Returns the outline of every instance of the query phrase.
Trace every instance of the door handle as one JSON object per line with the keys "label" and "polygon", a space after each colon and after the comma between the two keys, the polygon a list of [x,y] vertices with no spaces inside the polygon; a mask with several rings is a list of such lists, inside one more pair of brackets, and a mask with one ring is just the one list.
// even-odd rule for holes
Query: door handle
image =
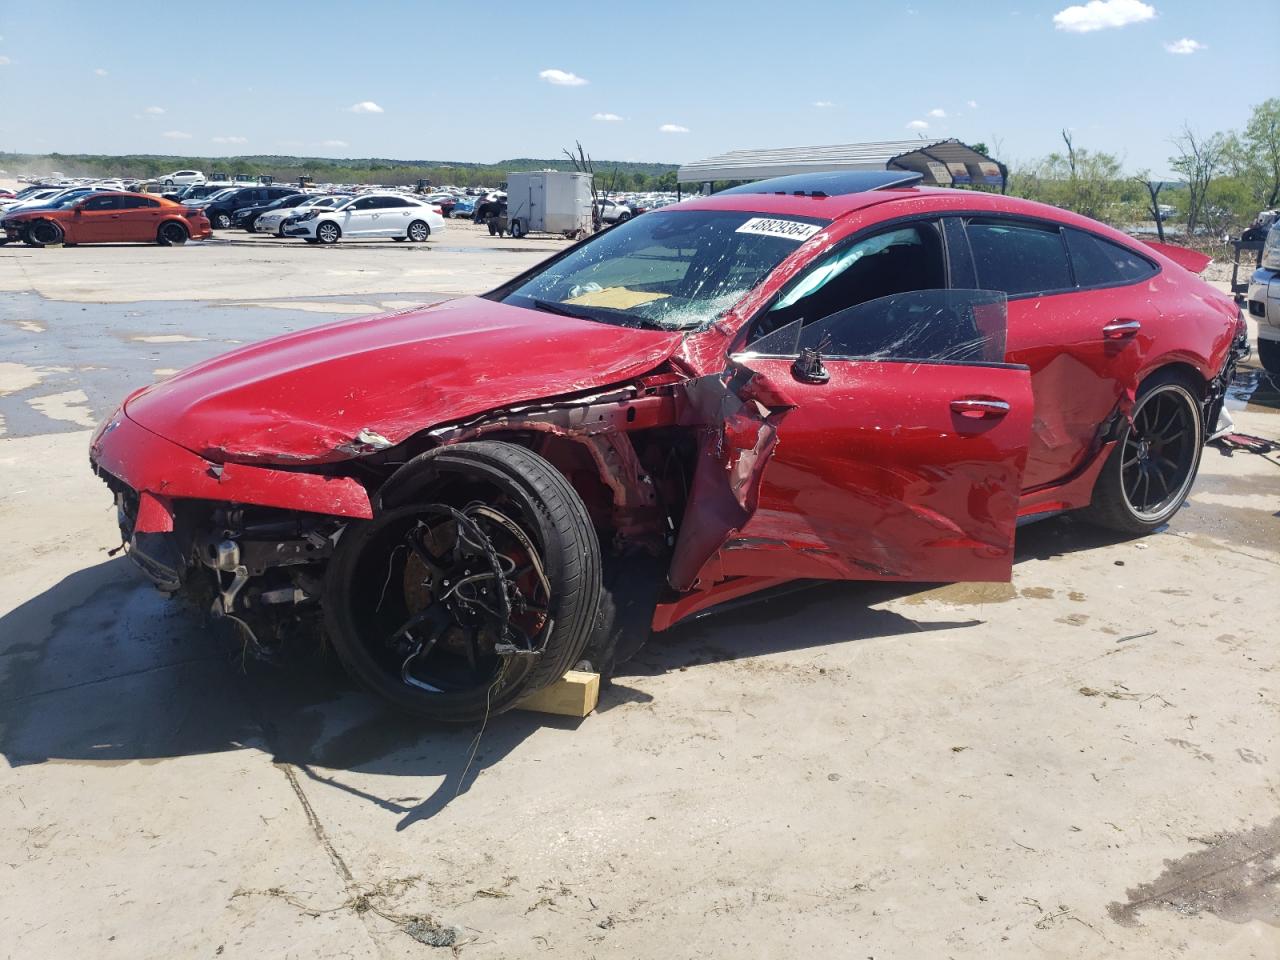
{"label": "door handle", "polygon": [[1122,339],[1134,336],[1141,330],[1141,324],[1138,320],[1126,319],[1115,319],[1102,328],[1105,339]]}
{"label": "door handle", "polygon": [[1010,404],[997,398],[989,397],[967,397],[954,399],[950,403],[950,407],[953,412],[961,416],[971,419],[992,419],[1005,416],[1010,411]]}

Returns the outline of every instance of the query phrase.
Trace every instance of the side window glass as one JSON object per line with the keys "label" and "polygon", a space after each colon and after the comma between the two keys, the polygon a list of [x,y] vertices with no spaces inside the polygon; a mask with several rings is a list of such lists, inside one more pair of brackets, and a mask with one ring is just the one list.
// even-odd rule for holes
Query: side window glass
{"label": "side window glass", "polygon": [[799,318],[750,345],[750,354],[786,357],[798,356],[804,349],[817,349],[826,358],[839,359],[926,361],[954,363],[1004,363],[1006,343],[1006,296],[998,291],[931,289],[897,293],[848,307],[809,324]]}
{"label": "side window glass", "polygon": [[1077,286],[1090,287],[1137,282],[1153,275],[1155,271],[1150,262],[1120,245],[1073,228],[1067,228],[1065,232]]}
{"label": "side window glass", "polygon": [[796,321],[809,325],[840,310],[893,294],[915,290],[934,290],[944,288],[947,284],[942,243],[937,226],[930,221],[897,227],[861,240],[827,255],[795,277],[757,324],[755,335],[761,336]]}
{"label": "side window glass", "polygon": [[105,196],[103,197],[94,197],[85,202],[84,209],[87,211],[99,211],[104,210],[117,209],[117,197]]}
{"label": "side window glass", "polygon": [[1074,287],[1060,231],[1055,227],[1044,227],[1012,221],[974,219],[967,224],[967,231],[977,272],[978,283],[982,288],[1001,291],[1010,296],[1068,290]]}
{"label": "side window glass", "polygon": [[141,198],[127,197],[116,197],[118,209],[134,209],[143,206]]}

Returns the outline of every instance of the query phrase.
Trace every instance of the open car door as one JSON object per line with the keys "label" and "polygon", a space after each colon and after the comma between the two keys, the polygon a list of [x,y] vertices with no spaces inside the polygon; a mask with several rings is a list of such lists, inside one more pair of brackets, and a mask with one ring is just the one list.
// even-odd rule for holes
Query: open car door
{"label": "open car door", "polygon": [[806,325],[803,317],[761,337],[733,357],[725,374],[692,382],[689,397],[708,425],[669,575],[672,587],[683,592],[737,576],[924,581],[1010,580],[1020,487],[1033,416],[1029,369],[1005,362],[1006,299],[1002,293],[973,290],[928,290],[897,294],[853,306]]}

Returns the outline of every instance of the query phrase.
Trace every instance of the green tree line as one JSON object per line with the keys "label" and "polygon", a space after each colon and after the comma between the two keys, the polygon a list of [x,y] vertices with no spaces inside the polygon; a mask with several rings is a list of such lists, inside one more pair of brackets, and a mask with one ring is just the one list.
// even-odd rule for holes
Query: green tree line
{"label": "green tree line", "polygon": [[1280,98],[1271,98],[1255,106],[1243,129],[1202,135],[1187,125],[1171,136],[1169,165],[1178,179],[1170,181],[1155,180],[1148,170],[1126,172],[1118,156],[1077,146],[1070,131],[1063,131],[1064,149],[1027,163],[1010,165],[1008,190],[1013,195],[1053,204],[1120,227],[1155,219],[1155,205],[1170,205],[1175,211],[1165,222],[1176,224],[1187,236],[1237,234],[1262,211],[1280,205]]}
{"label": "green tree line", "polygon": [[[509,173],[543,169],[572,170],[574,166],[567,160],[519,158],[488,164],[425,160],[415,161],[376,158],[345,160],[268,155],[225,157],[201,157],[154,155],[31,154],[0,152],[0,167],[13,175],[28,173],[42,175],[58,172],[71,177],[103,177],[154,178],[181,169],[199,169],[208,174],[215,172],[256,176],[269,175],[280,181],[291,181],[303,176],[312,176],[317,182],[366,183],[412,186],[422,177],[435,184],[468,187],[494,187],[503,183]],[[671,164],[620,162],[595,162],[597,187],[603,190],[675,190],[676,166]]]}

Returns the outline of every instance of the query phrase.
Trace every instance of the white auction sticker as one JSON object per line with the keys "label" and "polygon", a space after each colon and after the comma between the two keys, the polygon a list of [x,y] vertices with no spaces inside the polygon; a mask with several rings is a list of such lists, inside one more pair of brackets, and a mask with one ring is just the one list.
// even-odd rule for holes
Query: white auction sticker
{"label": "white auction sticker", "polygon": [[792,220],[756,217],[748,220],[739,227],[735,232],[777,237],[802,242],[810,237],[821,229],[818,225]]}

